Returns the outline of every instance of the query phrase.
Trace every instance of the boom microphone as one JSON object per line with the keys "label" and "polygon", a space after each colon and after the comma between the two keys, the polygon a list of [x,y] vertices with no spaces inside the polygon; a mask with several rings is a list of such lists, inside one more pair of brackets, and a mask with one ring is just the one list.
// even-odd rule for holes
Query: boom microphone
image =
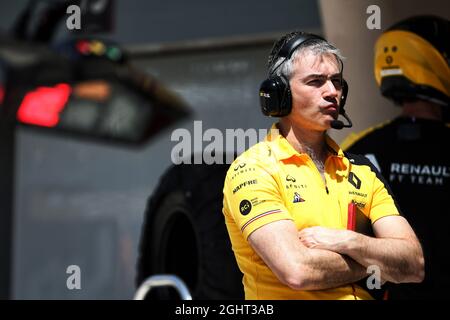
{"label": "boom microphone", "polygon": [[331,128],[339,130],[343,129],[344,127],[346,128],[350,128],[352,127],[352,123],[350,119],[344,111],[342,114],[346,120],[347,120],[348,124],[344,124],[344,122],[339,120],[332,120],[330,123]]}
{"label": "boom microphone", "polygon": [[337,120],[332,120],[330,124],[331,128],[339,130],[343,128],[344,126],[344,125],[343,121]]}

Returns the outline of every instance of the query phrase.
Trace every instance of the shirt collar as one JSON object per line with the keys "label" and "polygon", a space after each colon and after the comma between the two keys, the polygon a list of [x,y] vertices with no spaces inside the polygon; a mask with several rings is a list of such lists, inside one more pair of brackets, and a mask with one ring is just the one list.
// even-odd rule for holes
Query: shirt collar
{"label": "shirt collar", "polygon": [[282,136],[277,126],[277,123],[273,123],[271,127],[269,132],[264,141],[269,144],[271,149],[275,155],[278,160],[282,160],[287,159],[295,155],[300,156],[301,154],[294,149],[294,148],[287,140],[284,136]]}
{"label": "shirt collar", "polygon": [[[278,160],[283,160],[296,156],[301,157],[303,153],[300,153],[296,150],[294,148],[280,132],[277,126],[277,123],[274,123],[271,127],[269,132],[264,141],[269,144],[271,149],[275,155]],[[344,176],[347,174],[349,167],[349,161],[345,156],[343,151],[335,141],[327,134],[325,136],[327,145],[333,157],[335,157],[340,160],[336,168],[336,173]]]}

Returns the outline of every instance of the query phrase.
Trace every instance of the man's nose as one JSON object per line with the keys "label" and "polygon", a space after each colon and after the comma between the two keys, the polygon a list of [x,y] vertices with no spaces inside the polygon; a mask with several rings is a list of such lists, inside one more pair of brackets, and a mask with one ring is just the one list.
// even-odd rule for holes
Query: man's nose
{"label": "man's nose", "polygon": [[338,95],[338,91],[333,83],[334,82],[330,79],[329,78],[326,82],[325,87],[326,85],[326,96],[331,97],[337,97]]}

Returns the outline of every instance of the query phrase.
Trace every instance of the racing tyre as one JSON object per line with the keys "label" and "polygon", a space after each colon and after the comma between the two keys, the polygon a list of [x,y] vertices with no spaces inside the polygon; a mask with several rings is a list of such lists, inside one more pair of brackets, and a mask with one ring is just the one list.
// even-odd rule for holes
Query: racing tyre
{"label": "racing tyre", "polygon": [[[238,268],[231,246],[222,211],[222,205],[223,195],[222,191],[224,179],[229,165],[183,164],[170,167],[162,177],[159,184],[148,201],[140,240],[137,270],[137,283],[138,287],[147,277],[156,274],[173,274],[179,276],[187,285],[194,299],[244,299],[242,274]],[[175,290],[167,288],[158,288],[151,291],[147,298],[154,299],[178,299]]]}

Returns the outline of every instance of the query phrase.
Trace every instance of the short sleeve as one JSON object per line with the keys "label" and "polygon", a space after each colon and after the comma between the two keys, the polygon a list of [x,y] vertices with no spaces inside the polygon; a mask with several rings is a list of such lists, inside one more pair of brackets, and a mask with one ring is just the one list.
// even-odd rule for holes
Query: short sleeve
{"label": "short sleeve", "polygon": [[381,177],[381,180],[378,173],[375,177],[373,190],[372,203],[370,213],[370,217],[372,224],[377,220],[385,216],[400,215],[399,210],[391,194],[389,187]]}
{"label": "short sleeve", "polygon": [[377,220],[385,216],[400,215],[400,210],[393,197],[389,185],[379,171],[368,158],[362,155],[349,153],[345,154],[355,166],[361,166],[364,176],[371,181],[371,186],[369,191],[371,194],[371,202],[370,209],[367,215],[370,219],[372,224]]}
{"label": "short sleeve", "polygon": [[261,163],[253,163],[243,160],[232,164],[226,176],[224,187],[224,214],[229,216],[240,230],[245,239],[254,231],[262,226],[275,221],[288,219],[293,220],[285,206],[277,184],[275,178],[263,167]]}

